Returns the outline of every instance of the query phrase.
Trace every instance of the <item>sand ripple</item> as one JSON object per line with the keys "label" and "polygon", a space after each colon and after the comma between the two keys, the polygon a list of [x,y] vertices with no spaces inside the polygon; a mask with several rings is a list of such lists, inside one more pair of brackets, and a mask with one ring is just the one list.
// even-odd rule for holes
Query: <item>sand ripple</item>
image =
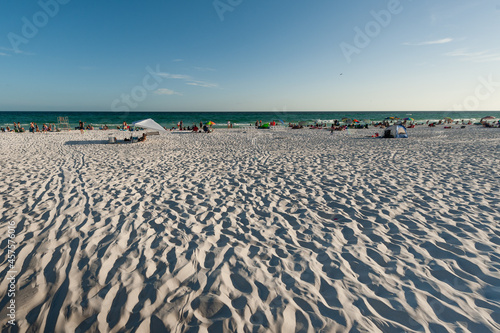
{"label": "sand ripple", "polygon": [[[21,332],[145,332],[218,332],[222,331],[285,332],[491,332],[500,331],[500,165],[498,157],[500,131],[472,127],[465,130],[413,129],[408,140],[378,140],[365,137],[374,131],[361,130],[347,133],[305,130],[276,132],[240,131],[219,131],[211,135],[171,134],[133,145],[106,145],[106,133],[70,133],[39,135],[5,133],[1,136],[0,169],[0,230],[6,236],[8,222],[14,221],[16,226],[18,284],[16,297],[18,325]],[[7,242],[4,236],[1,241],[0,323],[6,328]]]}

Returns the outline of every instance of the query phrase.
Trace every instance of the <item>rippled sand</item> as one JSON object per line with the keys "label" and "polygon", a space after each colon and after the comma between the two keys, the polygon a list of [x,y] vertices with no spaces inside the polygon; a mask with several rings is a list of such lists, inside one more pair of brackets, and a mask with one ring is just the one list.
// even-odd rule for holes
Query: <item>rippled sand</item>
{"label": "rippled sand", "polygon": [[219,130],[212,134],[168,133],[137,144],[106,144],[108,132],[33,134],[0,133],[0,246],[0,325],[8,330],[7,318],[7,224],[13,221],[16,227],[17,255],[16,319],[20,332],[164,332],[214,332],[227,331],[250,332],[499,332],[500,324],[500,130],[471,127],[464,129],[423,128],[409,129],[410,139],[369,139],[376,129],[333,133],[319,130]]}

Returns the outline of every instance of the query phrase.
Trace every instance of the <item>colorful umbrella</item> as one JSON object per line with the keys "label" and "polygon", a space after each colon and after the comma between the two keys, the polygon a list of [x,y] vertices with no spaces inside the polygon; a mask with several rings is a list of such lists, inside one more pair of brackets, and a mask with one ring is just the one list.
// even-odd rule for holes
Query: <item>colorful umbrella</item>
{"label": "colorful umbrella", "polygon": [[357,123],[361,122],[359,120],[355,119],[354,118],[353,122]]}
{"label": "colorful umbrella", "polygon": [[208,121],[210,122],[207,122],[207,125],[211,126],[216,124],[212,121]]}
{"label": "colorful umbrella", "polygon": [[408,121],[409,120],[410,121],[414,121],[414,118],[409,117],[402,119]]}

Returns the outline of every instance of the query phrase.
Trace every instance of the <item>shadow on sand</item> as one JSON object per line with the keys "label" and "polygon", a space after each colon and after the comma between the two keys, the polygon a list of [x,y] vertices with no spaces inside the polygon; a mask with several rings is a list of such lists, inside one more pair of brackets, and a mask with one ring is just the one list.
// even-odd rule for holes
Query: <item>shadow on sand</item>
{"label": "shadow on sand", "polygon": [[[95,145],[108,144],[108,140],[80,140],[78,141],[68,141],[64,144],[67,145]],[[116,142],[119,143],[124,143],[122,142]]]}

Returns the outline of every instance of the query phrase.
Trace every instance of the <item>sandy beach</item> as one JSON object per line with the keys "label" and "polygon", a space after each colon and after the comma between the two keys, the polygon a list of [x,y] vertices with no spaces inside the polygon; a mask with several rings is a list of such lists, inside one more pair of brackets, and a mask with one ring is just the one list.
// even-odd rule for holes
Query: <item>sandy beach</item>
{"label": "sandy beach", "polygon": [[[211,134],[171,132],[149,138],[145,143],[108,144],[108,135],[113,133],[122,140],[127,134],[116,131],[99,131],[52,133],[0,133],[0,264],[0,327],[11,330],[8,305],[15,299],[15,321],[20,332],[430,332],[500,332],[500,130],[468,125],[466,129],[422,126],[408,130],[409,139],[371,139],[377,128],[330,133],[325,130],[217,130]],[[15,269],[9,267],[8,239],[13,233],[15,244]],[[16,270],[15,297],[8,296],[10,272]]]}

